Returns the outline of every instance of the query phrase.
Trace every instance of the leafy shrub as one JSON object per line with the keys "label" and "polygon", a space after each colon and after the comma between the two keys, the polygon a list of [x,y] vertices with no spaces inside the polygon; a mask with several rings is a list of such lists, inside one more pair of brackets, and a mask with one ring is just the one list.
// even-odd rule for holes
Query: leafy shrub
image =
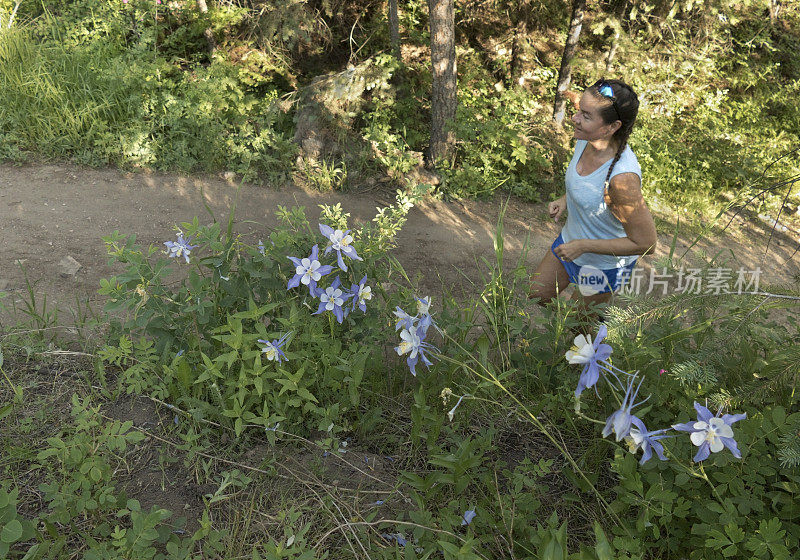
{"label": "leafy shrub", "polygon": [[[386,292],[392,277],[386,250],[412,202],[402,195],[397,203],[355,233],[355,248],[363,260],[349,262],[346,271],[337,271],[322,281],[327,287],[335,275],[345,291],[366,280],[375,298],[364,306],[350,299],[344,307],[345,313],[324,311],[304,284],[292,289],[290,279],[299,280],[289,256],[298,259],[314,252],[324,237],[313,231],[302,208],[278,209],[282,226],[257,246],[248,245],[232,232],[232,221],[224,232],[218,223],[201,227],[196,219],[182,225],[182,239],[191,239],[194,268],[180,278],[177,289],[169,281],[168,257],[157,255],[157,248],[140,249],[133,238],[116,233],[105,239],[111,258],[127,266],[126,272],[101,282],[101,292],[109,297],[106,311],[127,313],[125,318],[111,323],[121,342],[103,351],[105,361],[126,367],[121,380],[128,391],[147,391],[206,417],[231,422],[238,436],[248,424],[271,428],[279,424],[329,432],[359,407],[361,383],[379,382],[382,374],[377,358],[388,343],[385,329],[375,327],[390,324],[387,312],[404,292]],[[347,215],[338,207],[323,207],[323,222],[344,231]],[[283,352],[265,355],[270,340]],[[161,367],[160,376],[154,377],[150,367]],[[144,337],[135,347],[130,339]]]}
{"label": "leafy shrub", "polygon": [[56,42],[35,43],[27,30],[11,30],[0,37],[0,83],[6,96],[0,122],[12,147],[3,148],[12,156],[24,152],[36,153],[45,157],[72,158],[82,163],[100,165],[111,163],[169,169],[209,171],[224,168],[240,173],[246,179],[285,176],[295,148],[289,139],[293,126],[288,116],[278,108],[277,91],[259,83],[251,94],[248,77],[236,66],[223,60],[185,72],[161,59],[151,60],[123,52],[110,43],[98,42],[68,47]]}

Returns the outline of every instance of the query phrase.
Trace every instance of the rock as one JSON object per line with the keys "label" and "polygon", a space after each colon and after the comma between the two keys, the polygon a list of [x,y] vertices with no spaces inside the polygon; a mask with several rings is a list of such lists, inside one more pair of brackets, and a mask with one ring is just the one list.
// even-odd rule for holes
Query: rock
{"label": "rock", "polygon": [[311,161],[316,162],[323,158],[325,146],[324,140],[317,136],[317,131],[309,130],[308,133],[310,135],[302,140],[301,144],[305,157]]}
{"label": "rock", "polygon": [[440,178],[436,174],[425,168],[423,164],[419,164],[404,176],[407,181],[415,185],[424,184],[429,184],[435,186],[440,184]]}
{"label": "rock", "polygon": [[236,181],[236,173],[232,171],[226,171],[222,173],[222,178],[227,181],[232,182]]}
{"label": "rock", "polygon": [[75,276],[82,266],[80,263],[71,256],[67,255],[59,261],[60,272],[60,276],[64,278],[75,277]]}
{"label": "rock", "polygon": [[364,140],[352,133],[352,123],[362,111],[369,91],[388,88],[391,72],[370,58],[356,66],[349,65],[345,70],[316,77],[302,90],[295,115],[295,132],[294,141],[300,148],[299,159],[314,162],[339,158],[358,151],[352,147]]}
{"label": "rock", "polygon": [[9,281],[5,279],[0,279],[0,291],[2,291],[6,289],[9,283]]}

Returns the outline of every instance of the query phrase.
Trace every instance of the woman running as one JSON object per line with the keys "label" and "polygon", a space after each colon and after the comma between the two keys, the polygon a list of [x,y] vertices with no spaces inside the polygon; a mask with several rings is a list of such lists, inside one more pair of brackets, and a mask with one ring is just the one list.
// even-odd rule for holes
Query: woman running
{"label": "woman running", "polygon": [[641,193],[641,169],[635,155],[627,144],[638,112],[638,97],[631,87],[621,81],[601,79],[585,90],[580,99],[579,107],[572,119],[574,126],[575,152],[565,174],[566,194],[549,204],[549,215],[557,222],[567,210],[566,224],[535,271],[531,296],[538,298],[541,305],[547,303],[570,283],[576,284],[587,305],[607,302],[611,296],[629,277],[638,257],[654,250],[657,240],[655,224]]}

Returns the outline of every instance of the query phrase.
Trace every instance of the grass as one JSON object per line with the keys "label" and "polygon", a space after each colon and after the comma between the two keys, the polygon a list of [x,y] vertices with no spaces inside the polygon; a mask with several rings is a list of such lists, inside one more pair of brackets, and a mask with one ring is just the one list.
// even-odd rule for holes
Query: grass
{"label": "grass", "polygon": [[[302,438],[292,427],[247,425],[239,438],[231,425],[202,416],[191,402],[145,393],[132,395],[121,382],[124,368],[101,361],[99,350],[45,335],[58,325],[42,326],[35,303],[20,311],[18,328],[8,330],[0,341],[3,354],[0,407],[5,427],[0,435],[0,482],[20,490],[17,519],[42,518],[54,528],[37,541],[45,558],[64,558],[112,547],[115,557],[140,558],[139,539],[172,558],[182,558],[179,547],[207,558],[314,558],[328,555],[350,558],[392,558],[395,545],[384,535],[400,535],[431,551],[463,548],[477,558],[540,553],[558,539],[561,521],[569,520],[568,548],[601,546],[592,534],[600,528],[621,544],[636,534],[630,518],[613,496],[625,495],[619,484],[655,476],[669,482],[670,471],[657,467],[622,476],[622,450],[612,442],[598,437],[594,426],[569,413],[574,405],[563,361],[564,346],[569,344],[570,310],[562,301],[539,318],[519,312],[515,285],[529,274],[518,265],[509,276],[504,261],[502,226],[497,229],[495,261],[487,261],[483,286],[476,286],[473,301],[448,300],[438,319],[447,329],[447,354],[439,355],[438,373],[423,372],[414,380],[392,360],[385,365],[386,383],[363,386],[361,406],[332,445],[329,434],[321,428]],[[650,372],[653,363],[684,359],[681,344],[717,355],[708,362],[726,358],[715,351],[716,321],[734,320],[718,330],[728,346],[734,334],[751,340],[734,378],[745,383],[752,367],[768,380],[766,398],[792,383],[791,376],[770,381],[759,351],[769,358],[796,334],[796,326],[787,328],[782,342],[751,334],[760,302],[693,301],[691,312],[703,316],[702,306],[721,310],[710,324],[679,319],[680,331],[668,317],[679,317],[680,300],[671,298],[665,311],[646,301],[634,301],[628,313],[611,313],[621,337],[615,340],[615,364]],[[667,378],[652,379],[656,416],[676,394]],[[111,501],[98,510],[74,500],[82,494],[66,491],[75,482],[94,496],[110,496]],[[442,399],[440,385],[445,380],[455,395],[470,393],[456,411],[453,423],[444,420],[456,397]],[[582,413],[595,416],[608,406],[586,401]],[[116,526],[138,536],[132,543],[108,532]],[[479,512],[470,527],[461,525],[460,516],[469,509]],[[58,455],[59,446],[53,438],[59,438],[79,459]],[[126,431],[134,435],[126,445],[109,443]],[[14,548],[21,554],[38,540],[28,538]],[[60,485],[60,502],[53,501],[53,483]],[[159,376],[157,366],[144,373]],[[711,383],[703,377],[701,391]]]}
{"label": "grass", "polygon": [[[391,525],[402,532],[427,526],[409,518],[409,489],[402,485],[400,469],[424,468],[425,462],[409,456],[388,456],[368,450],[378,442],[354,441],[346,454],[323,455],[324,450],[314,442],[277,429],[278,445],[269,445],[262,436],[247,436],[238,441],[217,423],[194,423],[191,414],[155,399],[117,395],[94,383],[93,360],[79,355],[39,353],[29,360],[12,351],[6,354],[4,369],[8,373],[0,402],[11,402],[11,387],[24,391],[24,400],[18,399],[4,422],[0,468],[4,478],[23,490],[19,512],[29,518],[46,513],[35,498],[37,487],[47,480],[47,471],[37,468],[36,454],[48,448],[47,439],[57,436],[64,438],[76,428],[76,419],[69,416],[73,395],[90,399],[92,406],[99,405],[97,418],[101,426],[114,421],[133,421],[132,429],[144,435],[143,441],[108,459],[114,469],[113,486],[129,499],[139,500],[143,511],[155,506],[168,508],[174,514],[165,525],[178,532],[199,530],[204,511],[222,537],[224,558],[251,558],[254,547],[264,553],[281,543],[293,550],[346,550],[355,558],[361,557],[365,549],[378,551],[388,544],[378,535]],[[89,525],[77,533],[67,533],[70,555],[92,549],[82,535],[91,533]],[[521,434],[509,424],[504,438],[516,442]],[[498,453],[521,453],[519,446],[500,445]],[[466,536],[446,530],[438,531],[463,544]],[[536,435],[530,432],[525,448],[531,450]],[[189,516],[185,524],[177,518]]]}

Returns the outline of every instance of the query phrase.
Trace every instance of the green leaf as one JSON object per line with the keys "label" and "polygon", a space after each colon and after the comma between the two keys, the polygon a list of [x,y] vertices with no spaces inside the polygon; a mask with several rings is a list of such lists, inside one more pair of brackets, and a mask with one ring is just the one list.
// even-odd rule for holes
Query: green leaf
{"label": "green leaf", "polygon": [[599,523],[595,520],[594,525],[594,529],[596,541],[595,550],[598,560],[615,560],[612,548],[605,535]]}
{"label": "green leaf", "polygon": [[3,490],[0,490],[0,509],[2,509],[6,507],[11,501],[11,495]]}
{"label": "green leaf", "polygon": [[0,532],[0,539],[3,543],[12,544],[20,539],[23,533],[23,528],[21,522],[17,519],[13,519],[3,527],[2,532]]}
{"label": "green leaf", "polygon": [[89,470],[89,475],[90,479],[96,483],[101,481],[102,479],[102,474],[101,470],[97,467],[92,467],[90,471]]}
{"label": "green leaf", "polygon": [[780,406],[776,406],[772,411],[772,419],[776,426],[777,427],[781,426],[785,423],[786,417],[786,412],[784,408]]}

